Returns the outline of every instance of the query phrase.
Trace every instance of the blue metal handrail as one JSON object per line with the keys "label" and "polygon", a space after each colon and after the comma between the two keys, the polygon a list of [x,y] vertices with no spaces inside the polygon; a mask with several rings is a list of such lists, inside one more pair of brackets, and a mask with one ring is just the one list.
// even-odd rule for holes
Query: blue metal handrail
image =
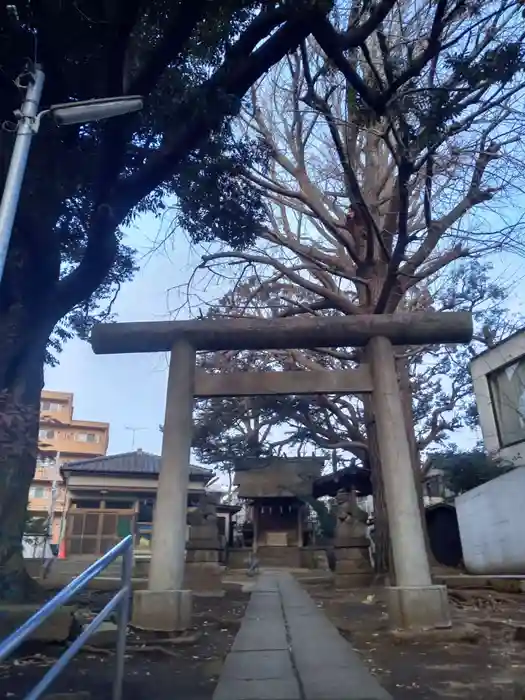
{"label": "blue metal handrail", "polygon": [[133,536],[129,535],[84,571],[7,638],[0,642],[0,662],[4,660],[24,642],[40,625],[54,613],[57,608],[66,603],[117,558],[122,555],[121,588],[104,608],[90,623],[49,670],[31,692],[26,696],[25,700],[37,700],[47,689],[91,636],[115,609],[119,607],[115,671],[112,700],[121,700],[122,696],[127,626],[129,621],[129,604],[131,592],[133,561]]}

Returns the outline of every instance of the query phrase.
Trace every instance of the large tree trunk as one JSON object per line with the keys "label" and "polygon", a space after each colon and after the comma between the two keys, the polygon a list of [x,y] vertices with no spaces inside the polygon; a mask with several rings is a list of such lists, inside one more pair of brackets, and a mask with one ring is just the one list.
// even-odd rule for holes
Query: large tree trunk
{"label": "large tree trunk", "polygon": [[391,548],[388,520],[387,506],[384,492],[378,443],[377,438],[377,429],[370,398],[365,396],[364,401],[365,424],[367,436],[369,465],[371,476],[374,504],[374,543],[375,547],[374,560],[376,574],[389,577],[391,584],[395,585],[395,573]]}
{"label": "large tree trunk", "polygon": [[[25,523],[29,488],[34,475],[37,451],[40,395],[43,384],[43,372],[47,333],[35,333],[35,327],[28,326],[26,333],[18,324],[4,323],[5,317],[0,319],[0,329],[9,330],[12,335],[0,333],[0,558],[0,600],[15,602],[26,602],[40,597],[40,587],[27,575],[22,554],[22,540]],[[25,348],[19,355],[15,348]]]}
{"label": "large tree trunk", "polygon": [[[381,461],[377,436],[377,427],[373,407],[372,396],[364,393],[363,397],[365,426],[368,448],[368,457],[373,495],[374,515],[374,563],[375,571],[378,576],[388,577],[392,585],[395,585],[395,572],[392,553],[386,500],[383,483]],[[361,351],[361,361],[367,363],[367,348]]]}

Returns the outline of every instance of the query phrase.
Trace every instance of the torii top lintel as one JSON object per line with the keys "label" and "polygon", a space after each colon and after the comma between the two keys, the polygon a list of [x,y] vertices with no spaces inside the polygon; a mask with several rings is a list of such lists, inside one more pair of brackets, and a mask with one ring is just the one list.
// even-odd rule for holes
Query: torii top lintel
{"label": "torii top lintel", "polygon": [[186,340],[198,351],[304,349],[336,347],[364,347],[371,338],[380,336],[388,338],[395,345],[418,345],[468,343],[472,339],[473,331],[472,315],[467,312],[415,312],[409,313],[323,317],[306,317],[264,319],[258,318],[231,318],[101,324],[95,326],[91,338],[92,349],[98,354],[140,353],[169,351],[177,341]]}

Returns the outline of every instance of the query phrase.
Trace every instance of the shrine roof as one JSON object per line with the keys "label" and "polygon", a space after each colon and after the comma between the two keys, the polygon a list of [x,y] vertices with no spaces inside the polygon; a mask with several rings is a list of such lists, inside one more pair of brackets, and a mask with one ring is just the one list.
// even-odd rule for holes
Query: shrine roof
{"label": "shrine roof", "polygon": [[313,482],[313,497],[318,498],[324,496],[335,496],[338,490],[342,489],[349,490],[353,488],[362,496],[372,495],[372,488],[369,469],[351,466],[321,476]]}
{"label": "shrine roof", "polygon": [[[64,463],[61,467],[62,474],[76,473],[113,475],[124,477],[128,476],[157,477],[160,472],[161,462],[161,457],[141,450],[136,451]],[[194,481],[201,481],[207,483],[214,475],[214,471],[190,464],[190,478]]]}
{"label": "shrine roof", "polygon": [[320,471],[324,465],[326,460],[322,457],[313,456],[309,457],[279,457],[270,456],[266,457],[251,457],[241,458],[234,461],[235,472],[241,472],[255,470],[269,469],[281,466],[290,466],[299,467],[303,466],[310,471],[314,468],[318,467]]}
{"label": "shrine roof", "polygon": [[299,458],[287,457],[269,457],[265,458],[249,458],[235,461],[235,470],[234,483],[238,488],[238,495],[242,498],[271,498],[303,496],[310,496],[312,492],[312,483],[319,477],[325,460],[318,457]]}

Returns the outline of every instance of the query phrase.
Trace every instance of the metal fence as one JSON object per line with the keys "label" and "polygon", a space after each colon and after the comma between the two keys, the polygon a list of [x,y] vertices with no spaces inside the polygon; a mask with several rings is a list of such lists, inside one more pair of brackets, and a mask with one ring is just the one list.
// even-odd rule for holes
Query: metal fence
{"label": "metal fence", "polygon": [[121,700],[122,694],[127,627],[129,619],[129,606],[132,586],[133,552],[133,536],[129,535],[120,542],[77,577],[14,632],[0,643],[0,662],[4,660],[13,652],[47,619],[62,605],[67,603],[72,597],[83,589],[110,564],[122,555],[121,587],[112,599],[71,644],[30,693],[26,696],[25,700],[37,700],[60,674],[75,655],[113,611],[118,609],[118,627],[115,670],[112,700]]}

